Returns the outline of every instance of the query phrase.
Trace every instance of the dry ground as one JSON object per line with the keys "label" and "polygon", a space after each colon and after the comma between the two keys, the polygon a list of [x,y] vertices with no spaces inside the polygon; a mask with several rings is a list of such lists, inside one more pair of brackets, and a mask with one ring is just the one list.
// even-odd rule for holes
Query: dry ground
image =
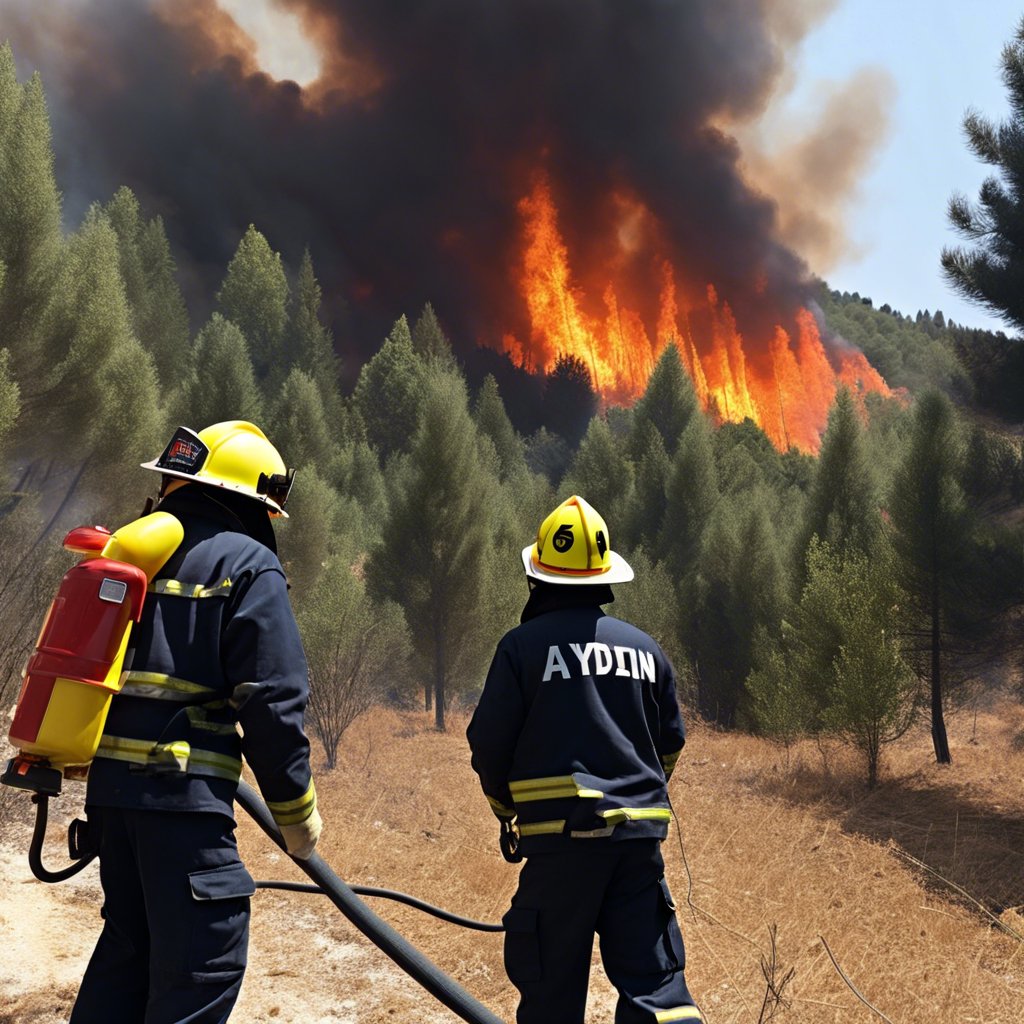
{"label": "dry ground", "polygon": [[[953,768],[933,765],[926,731],[917,732],[888,753],[881,787],[867,795],[855,762],[839,748],[805,745],[786,754],[760,740],[694,727],[670,789],[681,820],[692,891],[674,833],[664,850],[688,948],[688,979],[711,1024],[758,1024],[766,988],[761,966],[773,924],[778,930],[779,977],[794,969],[777,1024],[843,1024],[881,1020],[843,982],[824,949],[823,937],[854,986],[895,1024],[1024,1022],[1024,944],[994,925],[995,916],[1024,936],[1024,919],[1014,911],[1024,900],[1024,708],[1007,701],[973,720],[966,715],[952,722]],[[349,882],[398,888],[472,917],[497,921],[514,890],[516,871],[499,857],[495,822],[475,785],[458,717],[444,736],[433,731],[426,716],[376,710],[351,727],[338,770],[317,775],[326,830],[320,852]],[[320,896],[261,892],[254,901],[250,968],[233,1021],[275,1024],[378,1024],[407,1018],[429,1023],[457,1020],[406,979]],[[0,1024],[53,1024],[65,1020],[99,924],[95,867],[59,887],[32,881],[23,853],[28,833],[10,820],[0,858],[0,930],[6,955],[0,959]],[[504,1020],[513,1020],[515,1004],[501,966],[500,937],[461,930],[395,904],[375,902],[380,913]],[[238,827],[244,856],[257,878],[302,878],[247,819]],[[588,1022],[612,1022],[614,995],[595,960]],[[62,840],[55,826],[48,859],[59,863]],[[68,818],[77,811],[74,788],[58,808]]]}

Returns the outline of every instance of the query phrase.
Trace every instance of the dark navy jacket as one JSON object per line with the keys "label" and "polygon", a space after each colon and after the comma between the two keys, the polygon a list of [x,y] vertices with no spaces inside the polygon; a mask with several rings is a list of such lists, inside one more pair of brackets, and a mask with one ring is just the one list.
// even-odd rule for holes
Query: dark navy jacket
{"label": "dark navy jacket", "polygon": [[87,805],[171,811],[211,811],[231,815],[243,753],[278,824],[302,822],[316,806],[303,719],[309,690],[306,662],[266,513],[254,502],[191,485],[167,496],[158,507],[180,519],[185,539],[150,585],[141,619],[130,637],[134,652],[124,689],[114,697],[88,781]]}
{"label": "dark navy jacket", "polygon": [[539,601],[533,595],[524,612],[523,624],[507,633],[499,643],[467,735],[472,751],[472,765],[498,818],[517,817],[524,854],[563,849],[574,840],[615,840],[643,837],[664,838],[671,818],[666,783],[686,738],[677,703],[673,668],[657,643],[642,630],[605,614],[596,602],[613,600],[608,587],[548,587]]}

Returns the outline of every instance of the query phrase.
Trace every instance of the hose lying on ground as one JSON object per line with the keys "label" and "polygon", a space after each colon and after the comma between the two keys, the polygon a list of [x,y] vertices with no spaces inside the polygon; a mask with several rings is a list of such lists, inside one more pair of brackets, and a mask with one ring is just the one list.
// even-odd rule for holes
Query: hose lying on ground
{"label": "hose lying on ground", "polygon": [[[315,851],[308,860],[293,860],[353,924],[400,967],[436,998],[469,1024],[504,1024],[495,1015],[462,988],[364,904]],[[284,843],[269,811],[253,788],[242,780],[237,790],[237,801],[259,826],[283,850]]]}
{"label": "hose lying on ground", "polygon": [[[358,896],[367,896],[387,899],[408,905],[445,921],[465,928],[487,932],[504,932],[504,925],[478,921],[460,916],[402,892],[380,888],[351,885],[350,890]],[[317,885],[277,880],[257,880],[255,884],[257,889],[271,889],[327,895],[324,889]]]}

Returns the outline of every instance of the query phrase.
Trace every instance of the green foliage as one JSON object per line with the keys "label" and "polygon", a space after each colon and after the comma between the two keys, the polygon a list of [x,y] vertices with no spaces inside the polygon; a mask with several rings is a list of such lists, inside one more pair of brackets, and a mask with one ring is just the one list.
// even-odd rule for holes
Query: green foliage
{"label": "green foliage", "polygon": [[803,565],[813,537],[826,542],[842,556],[851,551],[869,553],[874,549],[881,527],[877,489],[868,461],[854,398],[846,388],[841,388],[831,410],[810,492],[806,503],[795,563]]}
{"label": "green foliage", "polygon": [[864,756],[869,787],[875,786],[882,746],[902,736],[913,721],[918,683],[902,655],[900,641],[905,596],[896,583],[888,552],[881,548],[869,556],[853,547],[841,552],[814,536],[807,551],[806,582],[799,601],[777,641],[762,632],[757,639],[757,667],[746,681],[752,714],[760,730],[788,744],[802,734],[822,731],[837,735],[854,745]]}
{"label": "green foliage", "polygon": [[307,601],[324,566],[335,556],[355,560],[361,552],[356,540],[360,535],[359,524],[360,514],[321,477],[314,466],[306,466],[296,473],[288,504],[289,518],[277,520],[276,532],[281,560],[297,603],[301,605]]}
{"label": "green foliage", "polygon": [[374,602],[369,597],[359,569],[340,558],[331,560],[297,614],[310,670],[310,699],[306,717],[325,748],[327,770],[336,767],[338,748],[345,730],[355,718],[394,689],[408,685],[411,646],[408,629],[399,606],[392,601]]}
{"label": "green foliage", "polygon": [[944,636],[971,589],[971,538],[975,528],[975,517],[962,487],[963,459],[962,437],[952,406],[940,392],[926,392],[917,402],[912,435],[892,483],[888,505],[899,577],[920,620],[919,671],[930,680],[933,740],[937,760],[946,764],[951,760],[944,722],[943,658]]}
{"label": "green foliage", "polygon": [[424,365],[415,354],[406,317],[401,316],[380,349],[361,369],[352,400],[365,426],[367,439],[385,459],[396,452],[407,450],[410,440],[415,434],[424,393]]}
{"label": "green foliage", "polygon": [[553,485],[563,478],[572,456],[571,448],[561,435],[549,432],[544,426],[526,440],[525,456],[527,465],[531,472],[542,475]]}
{"label": "green foliage", "polygon": [[10,372],[10,352],[6,349],[0,349],[0,449],[4,446],[20,412],[20,388]]}
{"label": "green foliage", "polygon": [[412,340],[413,348],[420,357],[428,361],[437,360],[447,364],[451,367],[455,363],[450,343],[443,330],[431,304],[427,302],[412,331]]}
{"label": "green foliage", "polygon": [[576,452],[568,473],[559,488],[559,493],[567,497],[573,494],[579,494],[598,510],[605,519],[613,538],[617,537],[619,524],[625,526],[629,513],[635,477],[634,469],[621,444],[614,438],[604,417],[596,416],[592,420]]}
{"label": "green foliage", "polygon": [[658,540],[667,507],[666,490],[671,464],[665,449],[661,433],[651,421],[642,419],[636,429],[631,444],[635,454],[635,482],[631,507],[626,521],[628,542],[631,547],[640,546],[653,550]]}
{"label": "green foliage", "polygon": [[964,117],[963,127],[969,147],[976,157],[996,171],[982,183],[977,204],[972,204],[963,194],[955,194],[949,201],[948,216],[953,228],[971,244],[972,248],[944,248],[942,255],[942,265],[947,281],[961,294],[1020,329],[1024,326],[1024,254],[1020,230],[1022,212],[1020,186],[1024,163],[1024,23],[1022,19],[1012,40],[1004,47],[1001,60],[1003,81],[1009,96],[1011,116],[999,125],[971,109]]}
{"label": "green foliage", "polygon": [[493,442],[499,462],[502,480],[507,480],[523,472],[526,468],[524,444],[508,417],[494,377],[488,373],[483,382],[477,396],[473,414],[479,431]]}
{"label": "green foliage", "polygon": [[51,297],[61,253],[61,206],[54,176],[49,120],[41,82],[37,74],[22,86],[17,80],[13,55],[8,44],[0,46],[0,231],[0,263],[5,271],[0,292],[0,337],[11,352],[13,374],[20,381],[45,373],[48,363],[40,325]]}
{"label": "green foliage", "polygon": [[171,383],[179,373],[183,354],[189,350],[189,328],[187,310],[175,277],[176,268],[160,218],[147,222],[142,219],[137,199],[129,189],[121,187],[103,209],[118,237],[120,269],[132,315],[133,331],[154,360],[161,383]]}
{"label": "green foliage", "polygon": [[481,628],[492,593],[487,590],[488,568],[494,563],[493,542],[500,503],[498,483],[482,467],[476,428],[469,413],[465,384],[459,375],[435,366],[426,371],[420,417],[408,457],[396,466],[396,486],[380,544],[372,550],[366,566],[367,582],[374,597],[395,600],[403,606],[422,668],[433,689],[437,728],[444,730],[448,688],[474,678],[494,640],[494,634]]}
{"label": "green foliage", "polygon": [[220,312],[240,329],[248,344],[256,378],[262,385],[272,376],[271,371],[279,371],[287,364],[284,342],[287,323],[288,286],[280,255],[272,251],[267,240],[254,226],[250,224],[230,262],[222,285],[216,296]]}
{"label": "green foliage", "polygon": [[736,496],[723,496],[705,536],[692,588],[680,597],[684,613],[684,642],[694,662],[698,685],[698,705],[704,716],[727,725],[735,725],[744,701],[743,685],[751,670],[753,658],[753,638],[761,630],[776,636],[785,611],[787,580],[777,541],[766,507],[764,492],[754,492],[741,501]]}
{"label": "green foliage", "polygon": [[635,574],[633,582],[615,587],[615,603],[605,609],[608,613],[632,623],[647,632],[659,643],[674,666],[681,691],[688,697],[693,697],[689,659],[679,637],[679,610],[672,576],[662,562],[654,562],[642,547],[629,552],[627,559]]}
{"label": "green foliage", "polygon": [[659,539],[658,548],[669,571],[677,581],[689,578],[695,567],[705,532],[720,498],[717,467],[714,456],[714,439],[709,419],[699,412],[692,416],[679,440],[665,486],[666,506]]}
{"label": "green foliage", "polygon": [[912,319],[886,309],[876,310],[857,295],[842,294],[821,288],[819,298],[828,328],[861,350],[890,386],[908,388],[914,391],[933,386],[953,395],[965,396],[971,391],[966,373],[957,355],[953,332],[937,325],[934,319]]}
{"label": "green foliage", "polygon": [[342,417],[342,405],[338,382],[340,363],[334,352],[332,335],[320,320],[322,292],[314,271],[311,255],[307,248],[303,254],[295,285],[295,294],[288,330],[288,348],[293,367],[302,371],[314,381],[320,393],[320,399],[329,430],[339,427]]}
{"label": "green foliage", "polygon": [[288,464],[297,467],[316,466],[322,469],[328,465],[334,442],[330,435],[321,392],[313,378],[301,369],[294,367],[281,388],[272,419],[274,442]]}
{"label": "green foliage", "polygon": [[597,409],[597,398],[590,371],[585,362],[575,355],[563,354],[558,357],[553,368],[545,380],[543,400],[543,423],[554,433],[561,437],[571,449],[577,445]]}
{"label": "green foliage", "polygon": [[189,374],[183,382],[181,398],[174,404],[177,417],[181,422],[198,430],[212,423],[233,419],[242,419],[259,423],[263,417],[263,403],[256,381],[245,338],[236,324],[215,312],[196,337]]}
{"label": "green foliage", "polygon": [[690,378],[682,362],[677,346],[674,342],[666,346],[647,383],[644,393],[634,406],[632,455],[639,461],[648,442],[644,427],[649,424],[657,430],[667,453],[672,455],[691,417],[698,408],[698,401]]}

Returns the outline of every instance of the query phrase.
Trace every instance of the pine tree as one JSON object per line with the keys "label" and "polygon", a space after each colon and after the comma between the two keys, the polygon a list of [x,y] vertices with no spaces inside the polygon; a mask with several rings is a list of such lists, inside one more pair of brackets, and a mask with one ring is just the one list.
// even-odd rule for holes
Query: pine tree
{"label": "pine tree", "polygon": [[785,609],[786,580],[777,542],[766,508],[765,495],[756,493],[723,499],[707,531],[702,547],[692,590],[684,596],[684,642],[694,662],[698,686],[698,705],[703,716],[727,725],[735,724],[744,702],[744,683],[753,667],[753,638],[762,631],[776,637]]}
{"label": "pine tree", "polygon": [[892,483],[888,507],[901,581],[919,615],[922,627],[917,646],[927,656],[921,670],[929,682],[933,747],[938,763],[951,763],[944,713],[943,653],[958,607],[971,589],[969,584],[972,571],[971,540],[976,521],[962,488],[963,456],[962,441],[952,406],[943,394],[933,391],[920,396],[915,410],[913,430]]}
{"label": "pine tree", "polygon": [[216,297],[221,313],[242,331],[250,350],[253,367],[258,382],[265,387],[278,381],[288,363],[284,342],[287,323],[288,286],[280,255],[272,251],[266,239],[254,226],[250,224],[229,264],[225,278]]}
{"label": "pine tree", "polygon": [[610,529],[617,532],[621,524],[624,541],[628,536],[627,521],[629,517],[634,487],[634,467],[626,455],[623,444],[613,436],[606,419],[596,415],[591,421],[559,490],[561,495],[579,494],[600,511]]}
{"label": "pine tree", "polygon": [[1003,81],[1008,92],[1012,115],[999,125],[972,110],[965,116],[963,126],[970,150],[982,161],[995,169],[995,173],[983,182],[976,206],[961,194],[954,194],[948,205],[949,220],[959,234],[973,244],[973,248],[944,248],[941,259],[945,277],[956,291],[1018,328],[1024,328],[1024,246],[1020,226],[1023,215],[1021,181],[1024,176],[1024,23],[1022,19],[1012,40],[1004,47],[1001,60]]}
{"label": "pine tree", "polygon": [[435,359],[452,365],[454,359],[450,343],[443,330],[431,304],[427,302],[412,331],[413,348],[420,357],[429,360]]}
{"label": "pine tree", "polygon": [[465,385],[459,375],[435,366],[426,372],[421,418],[409,454],[398,470],[400,476],[380,543],[371,553],[365,568],[370,593],[377,599],[393,599],[403,606],[421,665],[433,694],[436,727],[444,731],[449,689],[456,680],[476,679],[494,637],[486,628],[488,598],[486,567],[492,564],[493,510],[501,505],[499,486],[482,468],[475,425],[469,413]]}
{"label": "pine tree", "polygon": [[415,354],[407,321],[403,315],[395,324],[379,351],[362,367],[353,396],[354,403],[365,425],[367,438],[385,459],[395,452],[406,450],[417,429],[420,402],[423,393],[424,367]]}
{"label": "pine tree", "polygon": [[677,347],[674,342],[666,347],[654,368],[649,379],[644,392],[634,407],[633,449],[635,458],[640,459],[640,445],[644,444],[645,426],[650,423],[658,430],[667,453],[673,455],[681,436],[698,406],[697,398],[690,378],[684,367]]}
{"label": "pine tree", "polygon": [[[24,410],[21,434],[27,452],[50,459],[58,452],[57,463],[67,468],[68,480],[43,532],[43,537],[57,524],[88,471],[88,484],[102,493],[108,481],[105,472],[123,475],[124,464],[150,455],[163,436],[165,424],[153,363],[132,332],[130,313],[119,269],[117,238],[106,216],[94,207],[77,233],[68,240],[58,282],[42,328],[48,340],[49,371],[37,381],[22,381]],[[111,492],[134,505],[134,492],[122,486]]]}
{"label": "pine tree", "polygon": [[286,453],[289,464],[298,467],[315,466],[324,472],[329,462],[332,444],[320,391],[312,378],[301,369],[294,368],[283,384],[272,420],[272,430],[276,445],[282,453]]}
{"label": "pine tree", "polygon": [[176,268],[160,217],[146,223],[142,218],[138,202],[131,190],[122,186],[103,209],[118,237],[120,268],[132,316],[133,330],[154,361],[161,384],[167,389],[179,383],[190,349],[188,314],[176,277]]}
{"label": "pine tree", "polygon": [[217,312],[196,336],[192,358],[192,374],[185,384],[182,398],[176,405],[176,418],[198,430],[212,423],[233,419],[241,419],[259,423],[263,416],[263,402],[256,382],[246,341],[238,327]]}
{"label": "pine tree", "polygon": [[8,43],[0,46],[0,229],[0,267],[4,269],[0,298],[0,344],[11,351],[12,371],[18,381],[37,379],[49,370],[49,354],[41,326],[54,284],[62,251],[60,198],[54,176],[49,120],[40,79],[37,74],[22,86],[17,81],[13,55]]}
{"label": "pine tree", "polygon": [[846,388],[841,388],[830,412],[817,466],[806,506],[795,560],[797,565],[804,565],[812,537],[816,536],[842,557],[851,550],[869,555],[877,541],[881,526],[878,495],[873,474],[869,465],[861,427],[852,395]]}
{"label": "pine tree", "polygon": [[495,378],[489,373],[485,378],[477,395],[473,413],[476,424],[481,434],[492,441],[499,461],[502,481],[526,471],[524,440],[516,432],[506,412]]}
{"label": "pine tree", "polygon": [[322,292],[315,274],[310,253],[307,248],[303,254],[295,285],[295,296],[290,320],[288,349],[294,366],[306,373],[317,384],[329,429],[333,432],[341,426],[342,406],[338,381],[340,363],[334,351],[332,334],[320,319]]}
{"label": "pine tree", "polygon": [[680,438],[673,457],[665,486],[665,510],[658,543],[658,550],[673,578],[680,582],[690,576],[696,564],[704,534],[720,498],[712,428],[706,416],[698,411],[690,419]]}
{"label": "pine tree", "polygon": [[[358,532],[358,512],[353,516],[350,503],[344,501],[312,465],[303,465],[296,473],[287,507],[289,518],[279,520],[276,529],[280,557],[297,604],[306,605],[325,564],[336,556],[347,563],[357,560],[358,549],[354,541]],[[270,435],[288,467],[297,465],[292,452],[284,441],[276,435]]]}
{"label": "pine tree", "polygon": [[597,396],[593,388],[590,371],[583,360],[572,354],[559,355],[553,368],[545,379],[543,402],[543,422],[548,429],[557,434],[573,449],[577,446],[597,408]]}
{"label": "pine tree", "polygon": [[627,532],[630,546],[642,545],[649,550],[655,550],[661,531],[667,506],[666,490],[671,464],[665,449],[661,433],[650,420],[643,420],[633,436],[633,449],[636,453],[635,482],[631,511],[627,518],[628,528]]}

